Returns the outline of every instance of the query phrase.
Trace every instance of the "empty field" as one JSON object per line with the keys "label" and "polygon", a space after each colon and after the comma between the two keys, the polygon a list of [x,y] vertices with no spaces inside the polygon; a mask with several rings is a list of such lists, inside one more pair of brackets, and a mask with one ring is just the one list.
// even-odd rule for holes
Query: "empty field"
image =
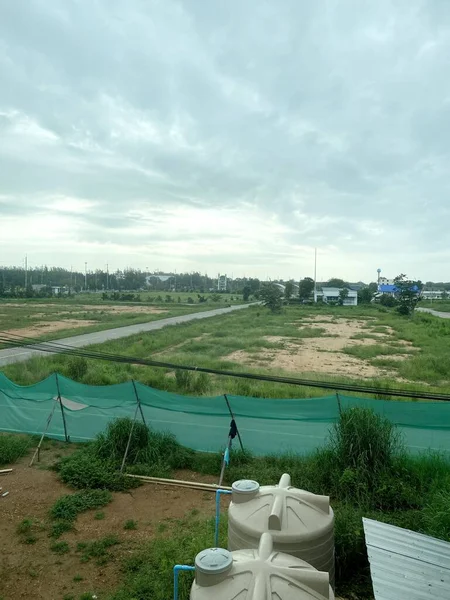
{"label": "empty field", "polygon": [[[192,366],[301,377],[331,382],[360,382],[382,389],[398,387],[414,390],[450,391],[450,375],[447,368],[450,352],[447,342],[450,331],[450,323],[425,314],[416,314],[413,319],[403,318],[392,312],[374,307],[353,309],[343,308],[289,307],[280,314],[273,315],[261,307],[253,307],[245,311],[213,318],[209,320],[167,327],[159,331],[134,336],[90,348],[117,354]],[[84,383],[102,385],[135,379],[159,389],[196,394],[229,393],[269,397],[308,397],[324,394],[319,390],[288,385],[211,376],[193,373],[179,378],[175,370],[93,361],[88,361],[81,378]],[[37,358],[20,365],[5,368],[5,373],[18,383],[27,384],[40,380],[55,370],[74,377],[73,359],[58,356],[50,358]]]}
{"label": "empty field", "polygon": [[102,300],[99,294],[81,295],[71,298],[65,298],[0,301],[0,331],[39,340],[57,339],[62,337],[157,320],[164,318],[208,310],[238,303],[238,297],[229,295],[220,296],[218,301],[211,300],[211,295],[206,295],[206,302],[200,302],[196,294],[151,295],[143,293],[140,302],[113,302],[109,300]]}

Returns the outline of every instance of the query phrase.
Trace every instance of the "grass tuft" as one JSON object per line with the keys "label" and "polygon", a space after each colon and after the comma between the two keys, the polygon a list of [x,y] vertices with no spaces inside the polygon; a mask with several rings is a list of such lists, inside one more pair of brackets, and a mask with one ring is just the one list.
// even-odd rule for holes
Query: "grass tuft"
{"label": "grass tuft", "polygon": [[101,539],[87,542],[79,542],[77,545],[77,552],[81,553],[80,562],[88,562],[92,559],[96,559],[97,565],[104,565],[111,560],[113,556],[109,551],[109,549],[121,543],[118,537],[114,535],[108,535]]}
{"label": "grass tuft", "polygon": [[134,520],[127,520],[124,525],[124,529],[127,530],[136,530],[138,526],[136,521]]}

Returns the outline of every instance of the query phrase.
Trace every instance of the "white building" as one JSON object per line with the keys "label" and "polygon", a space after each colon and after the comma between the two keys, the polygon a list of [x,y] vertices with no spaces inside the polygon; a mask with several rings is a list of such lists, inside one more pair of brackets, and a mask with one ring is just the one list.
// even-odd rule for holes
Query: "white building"
{"label": "white building", "polygon": [[422,298],[426,300],[441,300],[446,297],[444,291],[442,290],[423,290],[421,293]]}
{"label": "white building", "polygon": [[[339,303],[340,297],[340,293],[343,288],[327,287],[323,287],[317,291],[317,298],[321,298],[324,303],[336,304]],[[348,289],[348,296],[344,299],[343,304],[345,306],[357,306],[358,300],[357,291],[346,288]]]}
{"label": "white building", "polygon": [[227,290],[227,275],[220,275],[219,273],[218,277],[217,290],[220,292],[226,292]]}

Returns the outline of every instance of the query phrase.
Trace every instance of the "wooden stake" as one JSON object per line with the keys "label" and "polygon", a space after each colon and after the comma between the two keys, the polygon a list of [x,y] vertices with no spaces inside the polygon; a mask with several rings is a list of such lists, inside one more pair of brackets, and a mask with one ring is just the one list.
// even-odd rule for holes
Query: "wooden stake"
{"label": "wooden stake", "polygon": [[43,432],[38,445],[29,465],[31,467],[37,455],[39,455],[41,445],[46,434],[48,430],[56,407],[59,402],[58,398],[56,398],[52,409],[48,417],[46,426],[44,432]]}
{"label": "wooden stake", "polygon": [[169,479],[146,476],[135,475],[131,474],[127,474],[128,478],[129,477],[135,478],[147,483],[152,483],[162,485],[182,487],[193,489],[197,489],[201,491],[215,491],[218,489],[223,489],[231,491],[231,487],[223,486],[219,486],[215,484],[211,484],[199,482],[195,482],[180,480]]}

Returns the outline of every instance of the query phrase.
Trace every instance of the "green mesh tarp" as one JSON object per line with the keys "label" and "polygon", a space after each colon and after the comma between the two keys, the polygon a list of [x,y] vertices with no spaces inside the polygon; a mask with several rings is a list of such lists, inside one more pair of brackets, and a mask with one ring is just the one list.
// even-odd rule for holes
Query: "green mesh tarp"
{"label": "green mesh tarp", "polygon": [[[89,441],[104,429],[109,421],[122,416],[134,417],[138,400],[148,425],[158,431],[168,431],[174,434],[182,445],[201,451],[217,451],[225,446],[230,425],[230,414],[224,397],[191,397],[160,391],[133,381],[116,385],[98,387],[81,384],[56,374],[32,386],[17,386],[0,372],[0,431],[41,434],[45,428],[49,414],[55,408],[47,435],[64,440],[63,411],[68,433],[72,441]],[[310,399],[271,399],[228,396],[245,447],[258,455],[276,454],[285,452],[308,453],[322,446],[327,438],[330,426],[338,417],[340,407],[364,406],[386,416],[402,431],[407,447],[415,453],[429,449],[450,452],[450,402],[404,402],[377,400],[338,395],[334,395]]]}

